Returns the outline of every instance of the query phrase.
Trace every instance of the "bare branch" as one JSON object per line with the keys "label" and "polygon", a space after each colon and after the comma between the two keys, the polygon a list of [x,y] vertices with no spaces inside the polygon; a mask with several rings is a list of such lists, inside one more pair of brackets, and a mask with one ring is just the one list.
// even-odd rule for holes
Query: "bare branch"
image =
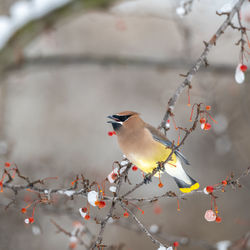
{"label": "bare branch", "polygon": [[112,218],[115,207],[117,203],[116,204],[116,199],[119,194],[120,190],[123,180],[127,174],[131,166],[129,163],[126,169],[120,176],[117,183],[117,190],[115,194],[114,192],[114,197],[113,197],[111,206],[107,216],[106,217],[100,224],[101,224],[101,228],[97,237],[97,239],[96,241],[91,248],[92,249],[96,248],[94,247],[99,247],[102,242],[102,241],[104,230],[106,226],[109,219]]}
{"label": "bare branch", "polygon": [[70,237],[72,236],[70,232],[69,232],[64,229],[59,225],[52,219],[50,219],[51,223],[55,225],[59,232],[62,232],[66,235]]}
{"label": "bare branch", "polygon": [[158,245],[159,246],[163,246],[168,247],[166,246],[152,236],[152,235],[149,231],[140,221],[130,209],[122,202],[120,202],[121,207],[126,211],[130,212],[129,213],[132,217],[137,223],[142,231],[150,238],[153,243]]}
{"label": "bare branch", "polygon": [[79,234],[80,230],[78,229],[73,232],[74,233],[69,232],[62,227],[58,224],[52,219],[50,219],[51,223],[55,225],[55,226],[58,230],[58,233],[62,232],[63,233],[69,237],[70,237],[71,240],[71,237],[75,237],[80,244],[85,246],[86,249],[89,249],[89,246],[86,244],[84,242],[81,238]]}
{"label": "bare branch", "polygon": [[[197,190],[193,190],[192,192],[188,193],[182,193],[177,195],[175,192],[171,191],[169,191],[159,196],[149,197],[142,198],[138,198],[128,197],[125,199],[122,197],[118,197],[118,199],[123,199],[123,201],[129,201],[148,202],[154,202],[162,198],[177,198],[181,199],[188,196],[192,196],[196,193],[203,193],[205,192],[201,189]],[[243,173],[239,175],[236,179],[232,178],[229,180],[228,180],[226,185],[221,185],[223,184],[217,185],[219,184],[212,185],[215,186],[217,187],[214,190],[214,192],[223,191],[225,191],[224,190],[226,186],[230,186],[233,188],[241,187],[240,180],[250,174],[250,167],[248,167]]]}
{"label": "bare branch", "polygon": [[166,112],[160,125],[159,124],[159,129],[164,129],[165,131],[169,129],[167,128],[166,127],[166,123],[169,118],[173,113],[174,108],[177,101],[179,97],[185,88],[186,86],[190,86],[193,76],[197,73],[201,66],[207,60],[207,56],[213,46],[215,46],[218,39],[224,32],[229,25],[230,25],[231,21],[236,13],[238,12],[244,1],[245,0],[239,0],[235,5],[230,13],[229,13],[227,18],[222,24],[207,44],[207,45],[199,58],[194,65],[189,71],[187,74],[187,76],[184,81],[180,84],[175,92],[168,102],[168,106]]}
{"label": "bare branch", "polygon": [[[157,238],[163,240],[161,241],[166,241],[171,243],[171,244],[177,241],[180,245],[185,246],[197,246],[203,249],[213,250],[217,249],[213,244],[201,239],[189,238],[191,237],[183,236],[179,236],[162,233],[161,226],[159,226],[158,231],[153,233],[153,232],[150,233],[154,236],[157,236]],[[140,233],[141,231],[140,229],[133,224],[130,223],[130,221],[126,221],[126,222],[120,220],[115,223],[115,225],[116,225],[123,228],[127,229],[127,230],[136,232]],[[150,228],[149,231],[151,231]]]}

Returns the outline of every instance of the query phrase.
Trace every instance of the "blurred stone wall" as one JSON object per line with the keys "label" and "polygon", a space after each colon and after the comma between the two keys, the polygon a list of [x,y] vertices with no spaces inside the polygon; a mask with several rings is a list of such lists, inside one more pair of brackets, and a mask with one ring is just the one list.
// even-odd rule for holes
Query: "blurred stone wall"
{"label": "blurred stone wall", "polygon": [[[1,156],[1,161],[15,161],[24,174],[34,178],[41,178],[49,176],[59,176],[59,185],[68,185],[77,173],[81,173],[93,180],[102,181],[112,169],[112,161],[121,159],[122,155],[118,148],[115,137],[108,137],[107,132],[112,129],[106,122],[106,116],[124,110],[135,110],[141,113],[143,118],[156,127],[162,118],[169,98],[183,78],[178,74],[187,72],[190,66],[171,70],[146,67],[104,65],[72,63],[67,65],[37,64],[24,66],[17,70],[10,71],[1,86],[1,136],[8,146],[7,153]],[[223,17],[214,16],[217,5],[209,6],[209,1],[197,1],[191,14],[182,20],[160,19],[149,17],[119,17],[112,14],[90,13],[70,20],[41,35],[24,51],[29,57],[92,54],[96,55],[141,56],[159,59],[186,61],[189,53],[188,62],[192,64],[200,54],[203,48],[202,40],[208,40],[223,21]],[[229,29],[221,38],[208,57],[209,63],[217,65],[226,65],[232,71],[203,70],[195,76],[191,92],[191,103],[202,102],[212,106],[211,114],[218,120],[218,125],[212,123],[213,129],[207,132],[197,129],[186,141],[183,151],[192,164],[186,170],[204,186],[219,182],[232,172],[238,174],[249,165],[249,137],[249,74],[244,84],[239,85],[234,82],[234,70],[238,62],[239,48],[233,44],[240,38],[238,33]],[[221,224],[207,223],[203,217],[205,210],[210,208],[210,198],[195,194],[186,201],[181,201],[181,211],[177,212],[177,204],[175,200],[160,201],[163,211],[160,215],[154,215],[152,205],[145,206],[145,215],[139,217],[146,225],[161,224],[163,233],[177,235],[181,235],[213,242],[224,239],[236,239],[243,235],[249,228],[250,219],[249,214],[249,183],[245,178],[242,190],[219,194],[218,205],[222,220]],[[62,212],[48,214],[40,208],[37,213],[37,220],[44,234],[35,237],[28,226],[24,228],[23,216],[16,211],[22,204],[16,204],[7,211],[1,210],[0,237],[0,249],[67,249],[68,240],[65,236],[55,234],[55,229],[48,219],[52,217],[66,227],[71,228],[71,220]],[[153,249],[151,242],[142,235],[138,235],[115,226],[110,226],[105,236],[105,243],[126,243],[125,249]],[[177,125],[188,126],[191,108],[187,106],[187,94],[183,93],[174,111]],[[159,190],[155,182],[138,190],[135,195],[163,193],[166,189],[177,190],[173,181],[168,175],[163,176],[164,190]],[[77,220],[81,219],[77,209],[83,201],[66,202],[72,209],[72,216]],[[1,205],[6,205],[12,196],[8,192],[1,197]],[[143,178],[138,172],[130,176],[134,184]],[[176,139],[178,135],[173,128],[168,135],[170,139]],[[183,27],[189,30],[189,41],[183,34]],[[93,233],[98,229],[90,222]]]}

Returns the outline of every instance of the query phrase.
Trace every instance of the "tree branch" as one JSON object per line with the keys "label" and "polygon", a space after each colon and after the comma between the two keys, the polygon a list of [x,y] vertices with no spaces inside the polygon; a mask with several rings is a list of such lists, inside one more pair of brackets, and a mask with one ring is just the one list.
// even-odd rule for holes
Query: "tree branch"
{"label": "tree branch", "polygon": [[130,209],[121,201],[120,204],[121,206],[124,210],[129,212],[129,213],[132,217],[137,223],[142,231],[150,238],[153,243],[158,245],[159,246],[164,246],[164,244],[163,244],[152,236],[152,235],[149,231],[140,221]]}
{"label": "tree branch", "polygon": [[115,194],[114,192],[114,197],[113,197],[111,206],[107,216],[106,217],[101,223],[101,228],[97,237],[97,239],[96,241],[91,248],[92,249],[94,249],[96,247],[98,247],[99,248],[102,241],[104,230],[106,226],[109,219],[112,218],[115,207],[117,203],[116,200],[118,199],[116,199],[119,194],[122,182],[123,182],[123,179],[127,174],[131,166],[129,163],[126,169],[121,175],[118,180],[117,185],[117,190]]}
{"label": "tree branch", "polygon": [[218,39],[224,32],[229,25],[230,25],[231,21],[236,13],[237,13],[245,0],[239,0],[235,5],[232,10],[228,15],[226,19],[212,37],[208,43],[205,43],[205,48],[201,55],[198,59],[194,65],[189,71],[186,76],[184,81],[180,84],[168,102],[168,106],[165,114],[162,121],[159,126],[158,128],[167,131],[166,123],[169,118],[173,113],[176,103],[179,97],[183,91],[187,86],[190,87],[193,76],[197,73],[200,68],[202,64],[206,64],[207,62],[207,56],[213,46],[215,46]]}

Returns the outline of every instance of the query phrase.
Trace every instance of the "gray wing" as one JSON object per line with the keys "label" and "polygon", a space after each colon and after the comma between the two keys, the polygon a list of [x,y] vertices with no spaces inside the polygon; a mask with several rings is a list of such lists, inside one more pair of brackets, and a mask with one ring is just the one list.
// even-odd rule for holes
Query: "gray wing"
{"label": "gray wing", "polygon": [[[171,148],[172,146],[172,142],[167,139],[160,131],[148,124],[145,124],[145,126],[150,132],[154,140],[159,142],[164,145]],[[189,161],[186,158],[178,149],[175,151],[176,156],[180,158],[186,165],[190,165]]]}

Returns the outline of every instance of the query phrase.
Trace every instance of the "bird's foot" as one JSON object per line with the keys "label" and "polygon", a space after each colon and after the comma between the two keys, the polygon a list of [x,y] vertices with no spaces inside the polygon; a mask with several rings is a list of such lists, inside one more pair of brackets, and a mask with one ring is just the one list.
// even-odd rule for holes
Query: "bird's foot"
{"label": "bird's foot", "polygon": [[152,182],[152,178],[151,174],[147,174],[144,178],[144,184],[150,184],[148,183]]}

